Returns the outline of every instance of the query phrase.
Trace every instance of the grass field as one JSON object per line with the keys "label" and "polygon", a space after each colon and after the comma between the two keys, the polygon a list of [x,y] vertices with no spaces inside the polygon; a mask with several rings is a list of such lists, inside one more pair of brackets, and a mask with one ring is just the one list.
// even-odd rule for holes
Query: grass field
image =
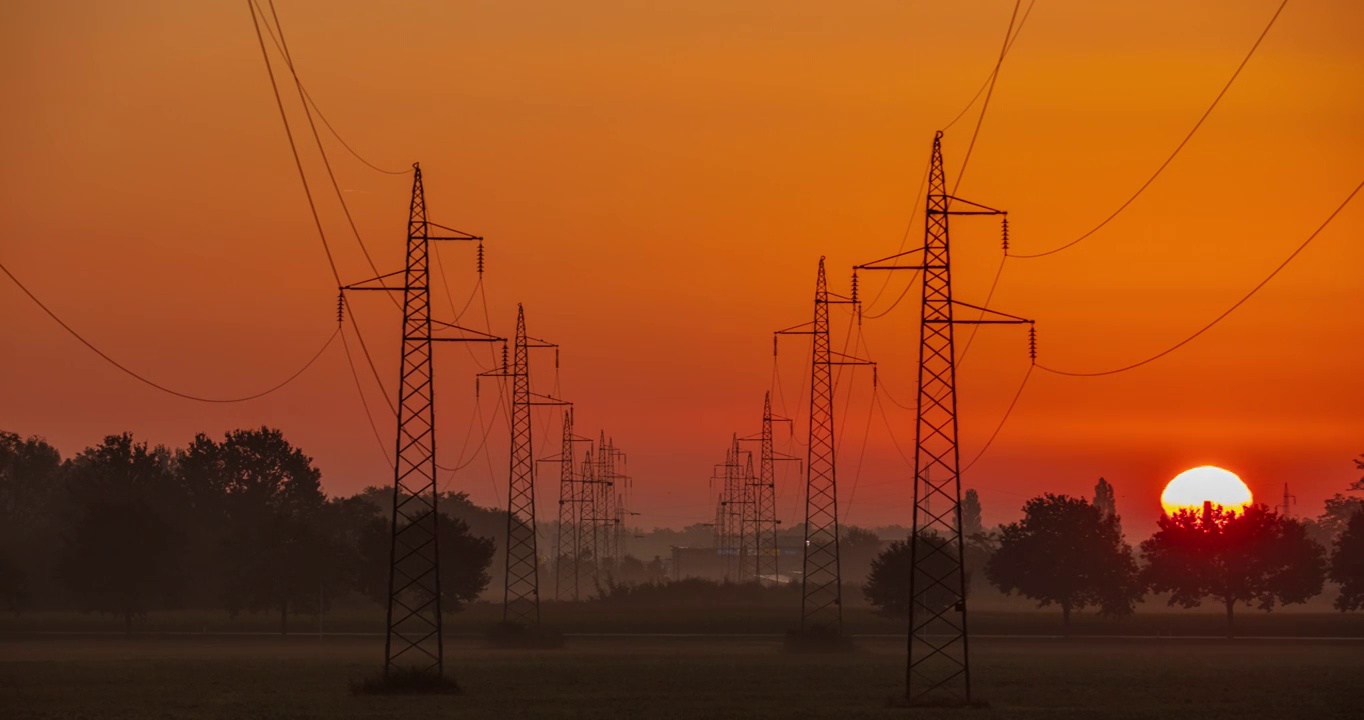
{"label": "grass field", "polygon": [[903,690],[904,652],[902,640],[863,638],[857,653],[808,657],[781,653],[778,638],[706,638],[574,637],[563,650],[533,651],[490,650],[468,637],[449,642],[450,668],[467,691],[461,696],[381,697],[351,695],[348,683],[374,671],[382,654],[381,638],[341,637],[45,636],[14,634],[0,637],[0,718],[518,718],[522,717],[729,718],[1082,718],[1291,718],[1358,717],[1359,678],[1364,676],[1364,644],[1357,641],[1190,640],[1186,639],[979,639],[972,645],[976,696],[990,707],[970,710],[909,710],[887,706]]}
{"label": "grass field", "polygon": [[[783,634],[798,618],[799,606],[762,605],[618,606],[593,603],[563,604],[547,602],[541,606],[545,624],[570,633],[700,633]],[[1079,635],[1223,636],[1226,626],[1221,609],[1210,606],[1185,611],[1149,605],[1135,615],[1120,619],[1102,618],[1091,612],[1074,615],[1072,633]],[[1236,610],[1236,632],[1238,636],[1313,637],[1364,637],[1364,613],[1340,613],[1325,607],[1292,606],[1267,612],[1241,607]],[[279,616],[269,613],[231,617],[219,610],[155,612],[136,622],[137,632],[279,633]],[[1062,633],[1060,610],[1035,608],[1019,602],[1012,608],[973,608],[970,615],[972,632],[988,635],[1053,635]],[[122,618],[69,612],[0,614],[0,635],[33,632],[124,632]],[[349,606],[329,613],[321,619],[323,632],[383,632],[383,610],[376,606]],[[844,609],[845,629],[853,634],[889,634],[905,632],[906,620],[884,617],[868,607],[849,606]],[[446,632],[453,634],[481,634],[502,617],[500,604],[480,603],[446,617]],[[290,618],[291,633],[316,634],[318,618],[304,615]]]}

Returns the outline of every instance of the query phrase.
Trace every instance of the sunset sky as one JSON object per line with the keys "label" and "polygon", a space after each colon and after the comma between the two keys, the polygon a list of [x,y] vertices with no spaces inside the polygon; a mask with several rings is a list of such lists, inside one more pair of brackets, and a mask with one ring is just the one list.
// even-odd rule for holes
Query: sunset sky
{"label": "sunset sky", "polygon": [[[561,396],[575,401],[580,433],[606,431],[629,455],[640,525],[680,526],[710,519],[715,496],[707,481],[732,432],[757,432],[764,392],[775,386],[771,331],[809,320],[817,258],[827,256],[832,289],[846,293],[851,265],[894,253],[910,225],[907,249],[921,246],[923,214],[911,215],[934,134],[959,112],[992,70],[1014,4],[1008,0],[823,2],[702,0],[600,3],[275,0],[301,77],[331,123],[367,160],[394,170],[421,161],[433,220],[488,237],[486,291],[493,331],[509,335],[521,301],[531,334],[562,345]],[[229,396],[262,390],[296,370],[335,329],[336,292],[291,156],[245,2],[17,0],[0,5],[4,151],[0,156],[0,259],[59,315],[121,363],[183,392]],[[1077,247],[1047,258],[1007,261],[992,307],[1038,320],[1039,363],[1080,372],[1124,365],[1169,347],[1216,317],[1277,266],[1364,178],[1364,4],[1348,0],[1293,0],[1219,106],[1172,165],[1123,215]],[[1129,538],[1151,533],[1163,484],[1183,469],[1211,463],[1235,471],[1272,507],[1288,482],[1304,515],[1359,476],[1350,459],[1364,452],[1364,200],[1357,199],[1290,266],[1225,322],[1170,356],[1124,374],[1086,380],[1037,371],[990,451],[962,480],[981,492],[987,523],[1015,519],[1024,500],[1043,491],[1090,495],[1098,476],[1113,482]],[[1038,0],[1003,66],[958,194],[1009,211],[1012,247],[1024,253],[1054,248],[1096,225],[1147,179],[1203,113],[1279,5],[1279,0],[1120,3]],[[171,447],[241,426],[276,425],[317,461],[332,494],[392,483],[338,344],[292,386],[257,402],[211,406],[163,395],[123,375],[73,340],[9,282],[0,278],[0,429],[44,436],[68,456],[121,430]],[[870,372],[844,373],[839,389],[840,483],[847,523],[910,524],[911,474],[871,401]],[[475,359],[462,347],[437,348],[441,463],[471,462],[448,483],[483,504],[505,504],[507,433],[500,415],[485,459],[462,446],[475,413]],[[1026,330],[986,327],[958,372],[963,463],[978,453],[1028,370]],[[321,130],[351,213],[382,271],[400,269],[411,175],[383,175],[361,165]],[[860,328],[885,392],[906,405],[914,398],[918,289],[892,312]],[[281,58],[270,52],[341,276],[355,282],[370,274],[328,182]],[[997,220],[963,218],[953,222],[955,296],[982,303],[1001,258]],[[372,293],[353,302],[385,383],[396,386],[398,311]],[[777,404],[804,438],[809,342],[783,339]],[[441,248],[457,308],[475,287],[473,247]],[[944,136],[949,187],[956,183],[980,104]],[[779,479],[780,519],[800,522],[798,475],[789,467]],[[912,460],[913,414],[885,401],[895,440]],[[536,455],[557,453],[558,411],[540,411]],[[390,453],[394,423],[364,367],[365,391]],[[555,385],[550,354],[534,367],[539,392]],[[557,475],[542,474],[540,507],[555,507]],[[910,278],[902,274],[868,312],[884,311]],[[835,310],[834,346],[845,343],[851,316]],[[491,421],[497,390],[483,380],[483,419]],[[451,304],[437,282],[437,318],[451,319]],[[885,277],[865,274],[866,301]],[[804,454],[781,430],[779,450]],[[478,299],[464,322],[483,327]],[[489,347],[469,346],[486,366]]]}

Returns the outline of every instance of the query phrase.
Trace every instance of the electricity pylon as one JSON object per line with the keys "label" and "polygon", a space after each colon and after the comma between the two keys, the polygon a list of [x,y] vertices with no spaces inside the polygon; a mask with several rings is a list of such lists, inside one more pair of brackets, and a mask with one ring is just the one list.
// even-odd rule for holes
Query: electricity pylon
{"label": "electricity pylon", "polygon": [[751,526],[753,536],[752,547],[756,556],[754,560],[755,577],[760,581],[779,583],[779,563],[778,529],[781,522],[776,515],[775,484],[775,461],[800,461],[796,457],[774,453],[773,424],[777,422],[791,423],[789,419],[772,415],[770,392],[765,394],[761,431],[757,437],[742,438],[741,441],[756,442],[760,443],[758,475],[752,479],[750,490],[752,502],[746,508],[750,510]]}
{"label": "electricity pylon", "polygon": [[[970,702],[970,682],[960,485],[954,327],[960,324],[1029,324],[1033,321],[954,300],[952,293],[948,220],[951,215],[1006,215],[999,210],[951,196],[947,192],[941,145],[942,131],[934,137],[928,184],[924,247],[858,266],[853,270],[915,270],[922,273],[923,283],[919,354],[915,463],[914,508],[911,541],[909,656],[906,677],[906,699],[911,703]],[[979,320],[954,318],[954,306],[980,311]],[[921,252],[919,265],[901,265],[899,258]],[[953,209],[954,203],[966,209]],[[1004,226],[1007,243],[1007,217]]]}
{"label": "electricity pylon", "polygon": [[803,563],[801,633],[820,628],[842,633],[841,581],[835,451],[833,365],[871,365],[875,364],[831,349],[829,306],[835,304],[856,304],[857,299],[829,293],[827,286],[824,259],[820,257],[814,299],[814,319],[810,322],[777,331],[776,335],[812,335],[813,341],[808,449],[806,468],[805,536]]}
{"label": "electricity pylon", "polygon": [[[478,241],[481,247],[482,238],[428,221],[421,170],[415,162],[410,205],[405,269],[343,287],[341,291],[386,291],[403,293],[403,315],[397,417],[384,670],[385,677],[401,666],[422,674],[441,677],[444,669],[442,604],[437,503],[434,380],[432,357],[433,342],[489,342],[506,340],[430,318],[429,247],[431,241]],[[433,326],[462,333],[457,337],[434,337]],[[431,235],[432,227],[451,233],[447,235]],[[399,276],[403,279],[400,286],[385,285]]]}
{"label": "electricity pylon", "polygon": [[556,580],[555,595],[556,600],[564,600],[569,592],[575,602],[581,599],[581,584],[583,552],[583,539],[582,508],[584,503],[575,460],[574,443],[590,442],[590,439],[576,436],[573,432],[573,410],[570,405],[564,412],[561,454],[555,458],[546,458],[544,462],[557,462],[560,466],[559,503],[559,521],[555,553]]}
{"label": "electricity pylon", "polygon": [[579,567],[584,560],[590,563],[587,568],[594,583],[599,585],[600,552],[599,531],[600,527],[598,502],[600,495],[597,474],[598,465],[593,444],[590,438],[580,466],[578,477],[579,499],[578,503],[580,528],[578,537],[579,547]]}
{"label": "electricity pylon", "polygon": [[720,491],[717,501],[715,528],[721,564],[722,578],[727,581],[744,581],[747,568],[744,562],[746,550],[746,517],[748,501],[748,482],[744,475],[738,438],[735,434],[726,449],[724,463],[715,465],[711,480],[720,482]]}
{"label": "electricity pylon", "polygon": [[533,439],[531,410],[533,406],[565,406],[567,402],[531,391],[529,352],[532,348],[556,348],[556,367],[558,345],[527,336],[524,308],[519,304],[510,366],[504,345],[502,367],[480,375],[511,379],[510,417],[511,425],[504,588],[504,606],[503,621],[527,625],[540,623],[539,600],[539,563],[534,480],[536,465],[533,453]]}

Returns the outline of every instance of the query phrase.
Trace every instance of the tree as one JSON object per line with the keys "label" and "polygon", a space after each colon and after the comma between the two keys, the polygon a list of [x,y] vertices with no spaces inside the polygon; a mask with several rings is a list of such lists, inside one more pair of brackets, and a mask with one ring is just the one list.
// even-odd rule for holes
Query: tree
{"label": "tree", "polygon": [[279,430],[263,427],[256,430],[238,430],[227,433],[221,444],[200,433],[181,456],[182,474],[201,478],[197,484],[223,492],[223,536],[226,542],[222,559],[225,583],[221,597],[230,613],[274,609],[280,612],[281,634],[287,634],[289,612],[315,612],[319,595],[338,582],[326,559],[332,547],[323,529],[322,515],[326,501],[320,485],[320,473],[302,451],[290,445]]}
{"label": "tree", "polygon": [[1111,516],[1116,515],[1116,501],[1113,486],[1104,479],[1106,478],[1100,477],[1095,487],[1095,496],[1092,504],[1097,507],[1107,516]]}
{"label": "tree", "polygon": [[1336,539],[1331,559],[1329,578],[1340,585],[1340,593],[1333,604],[1342,612],[1364,608],[1364,511],[1359,511],[1351,518],[1346,528]]}
{"label": "tree", "polygon": [[[913,568],[913,550],[909,539],[892,541],[873,561],[863,589],[864,597],[884,614],[895,617],[907,617],[910,604],[910,579]],[[957,560],[947,538],[932,532],[921,532],[919,552],[923,559],[916,581],[919,588],[928,588],[923,594],[925,604],[937,609],[955,601],[957,593],[931,585],[930,577],[945,577],[954,571]],[[965,581],[969,592],[970,578],[967,574]]]}
{"label": "tree", "polygon": [[1169,605],[1197,607],[1206,596],[1224,603],[1229,637],[1232,631],[1235,603],[1256,603],[1262,610],[1271,610],[1276,602],[1283,604],[1300,603],[1321,592],[1325,573],[1325,548],[1308,538],[1303,524],[1280,515],[1261,504],[1247,506],[1242,513],[1209,504],[1200,513],[1185,509],[1172,516],[1164,514],[1158,522],[1158,531],[1140,546],[1147,562],[1146,581],[1153,592],[1170,592]]}
{"label": "tree", "polygon": [[998,549],[985,566],[988,579],[1005,594],[1017,593],[1038,601],[1040,606],[1060,605],[1065,631],[1069,634],[1071,611],[1097,605],[1101,614],[1109,616],[1128,615],[1143,594],[1132,550],[1123,540],[1118,517],[1081,498],[1048,494],[1029,500],[1024,506],[1024,519],[1002,527]]}
{"label": "tree", "polygon": [[[478,598],[491,582],[489,571],[496,550],[492,538],[475,536],[463,519],[447,515],[442,506],[438,520],[439,566],[443,612],[457,612]],[[387,604],[390,566],[391,509],[381,512],[374,502],[381,490],[367,489],[360,494],[345,501],[351,531],[356,539],[359,571],[354,579],[355,585],[360,592],[380,604]]]}
{"label": "tree", "polygon": [[983,529],[981,507],[978,494],[975,489],[967,489],[961,503],[961,514],[962,532],[964,537],[970,537],[981,533]]}
{"label": "tree", "polygon": [[881,539],[869,531],[853,526],[846,526],[841,530],[839,539],[841,567],[841,575],[845,582],[858,583],[865,581],[881,548]]}
{"label": "tree", "polygon": [[60,479],[61,457],[57,450],[40,438],[21,439],[17,434],[0,431],[0,606],[16,611],[33,603],[36,595],[46,595],[47,569],[54,564],[53,549],[58,543],[57,506],[60,501]]}
{"label": "tree", "polygon": [[[1337,493],[1325,501],[1325,511],[1319,516],[1317,521],[1324,536],[1332,541],[1343,532],[1346,526],[1357,513],[1364,510],[1364,477],[1348,485],[1346,493]],[[1364,453],[1354,460],[1357,470],[1364,471]]]}
{"label": "tree", "polygon": [[126,630],[131,631],[133,618],[144,616],[149,610],[174,604],[178,594],[180,574],[178,546],[171,509],[175,490],[168,451],[161,447],[149,449],[146,443],[135,443],[129,433],[106,437],[102,444],[82,451],[70,464],[67,486],[70,511],[76,519],[66,538],[60,557],[60,574],[80,610],[112,613],[124,618]]}

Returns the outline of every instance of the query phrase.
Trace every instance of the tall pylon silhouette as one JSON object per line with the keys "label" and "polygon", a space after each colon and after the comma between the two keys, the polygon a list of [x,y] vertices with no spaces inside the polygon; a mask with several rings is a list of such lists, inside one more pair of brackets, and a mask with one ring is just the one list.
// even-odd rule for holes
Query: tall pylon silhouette
{"label": "tall pylon silhouette", "polygon": [[[1032,324],[1029,320],[958,301],[953,298],[950,255],[949,217],[953,215],[1004,215],[1004,236],[1007,244],[1007,213],[947,194],[940,132],[936,133],[933,143],[929,174],[924,247],[855,267],[854,272],[861,270],[914,270],[922,273],[923,280],[919,340],[914,498],[911,546],[909,655],[906,676],[906,697],[911,704],[969,703],[971,695],[960,485],[954,327],[960,324]],[[954,306],[980,311],[979,320],[954,318]],[[898,258],[921,253],[919,265],[901,265]]]}
{"label": "tall pylon silhouette", "polygon": [[[429,266],[431,241],[479,241],[481,274],[481,238],[431,222],[428,218],[421,168],[414,162],[406,248],[406,269],[343,287],[341,291],[376,291],[399,292],[404,296],[398,398],[384,669],[385,678],[400,667],[418,673],[440,677],[444,675],[443,617],[440,576],[438,490],[436,481],[435,388],[432,354],[433,342],[493,342],[505,339],[432,319],[430,311]],[[456,337],[433,336],[433,327],[458,332]],[[449,235],[431,235],[432,227],[447,231]],[[401,276],[402,286],[384,284]]]}
{"label": "tall pylon silhouette", "polygon": [[516,324],[510,363],[504,346],[502,367],[481,375],[508,378],[511,384],[510,416],[511,422],[511,446],[509,460],[508,507],[506,519],[506,541],[503,622],[537,626],[540,622],[539,563],[535,487],[536,464],[533,452],[533,426],[531,412],[533,406],[544,405],[564,406],[568,403],[546,395],[534,393],[531,388],[529,352],[532,348],[555,348],[557,368],[557,345],[527,336],[524,307],[518,303]]}
{"label": "tall pylon silhouette", "polygon": [[808,448],[806,467],[805,524],[800,631],[842,631],[842,607],[835,447],[833,366],[841,365],[875,365],[869,361],[831,350],[829,306],[836,304],[855,304],[857,299],[829,293],[826,280],[825,257],[820,257],[814,296],[814,320],[776,332],[777,335],[812,335],[813,341]]}

